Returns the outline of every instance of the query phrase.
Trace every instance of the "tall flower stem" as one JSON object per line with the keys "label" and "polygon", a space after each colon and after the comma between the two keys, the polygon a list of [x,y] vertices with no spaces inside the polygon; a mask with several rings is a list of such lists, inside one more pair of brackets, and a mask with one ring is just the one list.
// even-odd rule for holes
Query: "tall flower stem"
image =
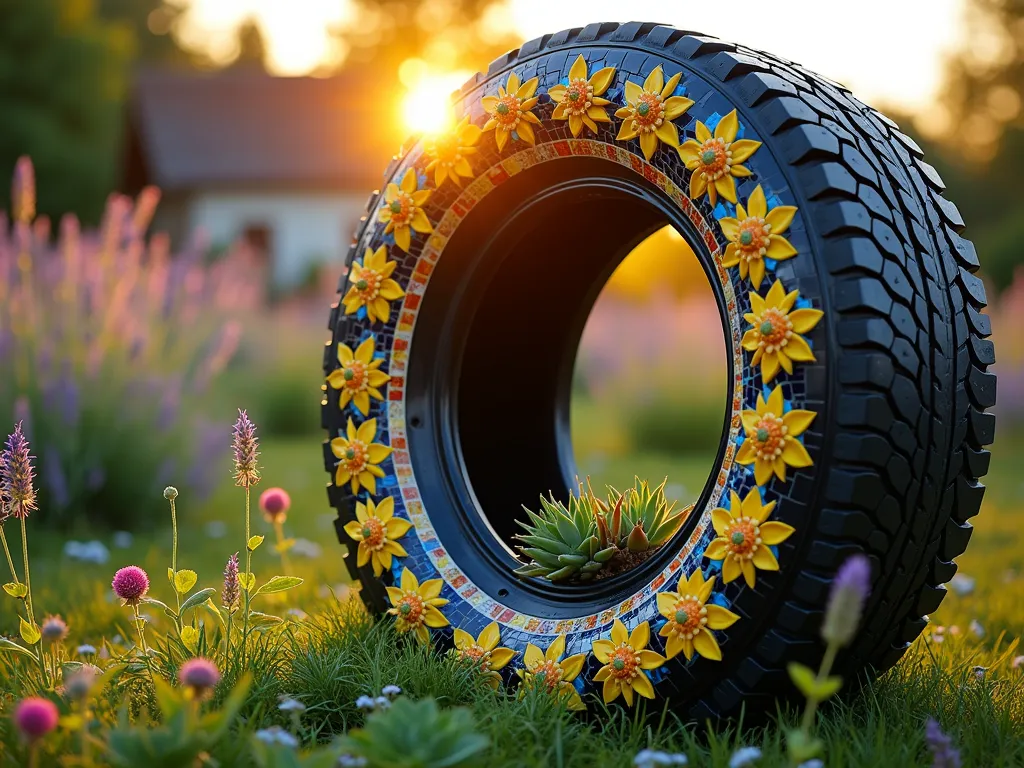
{"label": "tall flower stem", "polygon": [[143,620],[139,611],[138,602],[132,604],[132,608],[139,637],[141,646],[142,646],[147,668],[152,676],[152,669],[150,665],[150,658],[147,644],[145,638]]}
{"label": "tall flower stem", "polygon": [[284,575],[289,575],[291,570],[287,551],[284,545],[285,539],[283,529],[283,523],[279,520],[275,520],[274,525],[277,546],[280,553]]}
{"label": "tall flower stem", "polygon": [[2,542],[8,565],[12,575],[12,578],[15,584],[20,584],[20,581],[15,569],[9,546],[2,525],[0,525],[0,542]]}
{"label": "tall flower stem", "polygon": [[178,536],[176,520],[176,513],[175,500],[172,496],[169,500],[172,522],[172,564],[173,580],[172,587],[175,594],[180,623],[181,604],[180,595],[177,586],[177,552]]}
{"label": "tall flower stem", "polygon": [[250,488],[248,483],[245,487],[245,545],[246,557],[245,580],[243,585],[244,595],[244,605],[241,659],[244,668],[247,646],[249,615],[249,609],[252,583],[251,582],[251,557],[252,553],[249,547],[250,531]]}
{"label": "tall flower stem", "polygon": [[[826,651],[824,655],[816,677],[816,683],[822,684],[828,677],[841,644],[831,641],[826,647]],[[815,696],[808,696],[806,705],[801,724],[801,731],[809,737],[817,709],[821,700]]]}
{"label": "tall flower stem", "polygon": [[27,589],[26,600],[26,607],[30,624],[35,625],[34,618],[29,563],[29,559],[27,543],[27,534],[25,516],[21,516],[20,521],[22,542],[23,560],[23,564],[25,576],[25,585]]}

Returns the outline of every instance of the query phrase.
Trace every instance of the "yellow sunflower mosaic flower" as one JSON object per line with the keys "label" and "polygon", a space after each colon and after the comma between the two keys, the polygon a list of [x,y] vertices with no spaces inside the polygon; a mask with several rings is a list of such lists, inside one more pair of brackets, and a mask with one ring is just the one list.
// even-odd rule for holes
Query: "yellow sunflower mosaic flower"
{"label": "yellow sunflower mosaic flower", "polygon": [[476,146],[482,133],[482,129],[470,123],[468,115],[455,127],[442,135],[428,138],[424,145],[424,153],[431,160],[424,170],[428,173],[433,170],[435,187],[440,187],[448,178],[458,186],[462,186],[461,178],[472,179],[474,174],[468,158],[478,152]]}
{"label": "yellow sunflower mosaic flower", "polygon": [[351,285],[342,300],[347,315],[356,313],[360,308],[365,307],[369,321],[387,322],[390,315],[390,301],[402,298],[406,292],[390,277],[398,264],[394,261],[388,261],[386,246],[381,246],[376,251],[366,248],[362,262],[354,260],[351,266],[348,279]]}
{"label": "yellow sunflower mosaic flower", "polygon": [[332,388],[339,390],[339,407],[343,410],[351,401],[362,415],[368,415],[371,398],[382,401],[383,395],[379,388],[389,383],[391,376],[378,370],[384,359],[374,359],[375,338],[371,335],[360,344],[354,353],[346,344],[339,343],[337,347],[337,357],[341,367],[331,372],[326,379]]}
{"label": "yellow sunflower mosaic flower", "polygon": [[735,177],[748,177],[752,172],[742,164],[762,145],[758,140],[736,140],[739,124],[736,109],[722,117],[716,126],[714,134],[699,120],[696,124],[696,140],[690,139],[679,147],[679,155],[691,173],[689,196],[695,200],[706,193],[712,206],[716,204],[718,195],[733,203],[737,202]]}
{"label": "yellow sunflower mosaic flower", "polygon": [[797,254],[796,250],[783,235],[788,229],[797,211],[795,206],[777,206],[768,212],[765,193],[759,184],[749,197],[746,210],[739,202],[736,207],[737,217],[722,217],[718,222],[728,242],[721,265],[726,268],[738,266],[741,279],[749,279],[755,289],[759,288],[764,278],[766,269],[764,259],[769,258],[779,261],[786,260]]}
{"label": "yellow sunflower mosaic flower", "polygon": [[524,687],[540,689],[564,699],[569,710],[581,711],[586,709],[573,683],[582,670],[586,654],[578,654],[562,659],[566,646],[565,635],[558,635],[544,652],[530,642],[524,654],[524,668],[516,669],[516,674],[522,679]]}
{"label": "yellow sunflower mosaic flower", "polygon": [[409,168],[403,176],[400,186],[391,181],[385,188],[385,204],[378,212],[378,220],[386,225],[385,234],[394,233],[396,245],[407,253],[411,245],[412,231],[425,234],[431,233],[433,229],[422,207],[430,197],[432,191],[418,188],[418,181],[415,169]]}
{"label": "yellow sunflower mosaic flower", "polygon": [[746,438],[736,455],[736,462],[745,465],[753,464],[756,484],[762,486],[770,480],[773,474],[781,481],[786,481],[786,467],[802,468],[812,466],[812,461],[805,447],[795,438],[804,433],[816,416],[812,411],[794,409],[785,414],[782,388],[776,386],[766,401],[761,393],[757,397],[756,410],[744,410],[741,415]]}
{"label": "yellow sunflower mosaic flower", "polygon": [[387,587],[388,596],[392,606],[387,612],[396,617],[396,628],[399,633],[414,633],[417,639],[425,644],[429,644],[430,639],[429,628],[437,628],[448,626],[449,622],[438,608],[448,604],[449,600],[439,597],[444,583],[439,579],[430,579],[420,584],[415,576],[407,567],[402,572],[399,587]]}
{"label": "yellow sunflower mosaic flower", "polygon": [[650,699],[654,698],[653,684],[644,671],[656,669],[668,660],[662,655],[647,649],[650,638],[649,622],[640,623],[630,634],[620,620],[616,619],[612,627],[610,640],[594,640],[592,647],[593,654],[603,666],[594,677],[594,681],[603,683],[602,696],[606,703],[612,702],[621,694],[629,707],[633,704],[635,694]]}
{"label": "yellow sunflower mosaic flower", "polygon": [[610,86],[615,74],[615,67],[604,67],[588,78],[588,68],[582,53],[577,58],[570,69],[568,85],[559,84],[549,89],[548,94],[556,104],[551,117],[557,120],[567,120],[573,137],[578,137],[585,126],[596,133],[598,122],[611,122],[605,107],[612,103],[602,96]]}
{"label": "yellow sunflower mosaic flower", "polygon": [[531,111],[539,101],[535,94],[538,86],[538,78],[534,77],[521,84],[516,73],[510,73],[505,87],[499,86],[499,96],[484,96],[480,102],[490,118],[483,127],[484,132],[493,130],[498,150],[503,149],[513,132],[520,139],[531,145],[535,144],[535,136],[533,126],[541,124],[539,118]]}
{"label": "yellow sunflower mosaic flower", "polygon": [[722,659],[721,650],[712,630],[724,630],[736,622],[740,617],[723,607],[708,603],[716,578],[705,579],[700,569],[696,569],[688,578],[681,578],[676,592],[661,592],[656,597],[659,612],[668,620],[658,634],[666,638],[666,656],[670,660],[682,652],[689,661],[695,652],[707,659],[717,661]]}
{"label": "yellow sunflower mosaic flower", "polygon": [[346,430],[346,437],[338,437],[331,440],[332,453],[339,460],[335,476],[335,484],[340,487],[349,482],[353,494],[357,493],[362,486],[372,494],[376,494],[376,478],[384,477],[384,472],[378,465],[392,453],[392,448],[373,442],[377,429],[377,419],[370,419],[364,422],[357,428],[349,417]]}
{"label": "yellow sunflower mosaic flower", "polygon": [[626,105],[616,111],[615,116],[624,119],[616,139],[624,142],[639,137],[642,152],[648,161],[657,149],[660,141],[679,149],[678,128],[671,122],[687,111],[695,102],[689,98],[671,95],[675,90],[682,76],[682,71],[665,82],[660,64],[647,77],[642,87],[633,81],[626,81],[625,86]]}
{"label": "yellow sunflower mosaic flower", "polygon": [[454,648],[451,653],[460,660],[473,666],[490,687],[497,690],[501,682],[501,677],[498,672],[510,663],[516,652],[509,648],[499,647],[500,637],[500,629],[497,622],[493,622],[482,630],[478,638],[459,628],[454,628]]}
{"label": "yellow sunflower mosaic flower", "polygon": [[716,508],[712,513],[712,520],[717,537],[710,544],[704,555],[712,560],[722,560],[722,579],[727,584],[742,574],[748,586],[754,588],[756,583],[756,569],[775,571],[779,569],[778,560],[768,547],[780,544],[795,531],[793,527],[781,522],[768,520],[775,507],[774,501],[762,505],[760,492],[754,487],[742,501],[735,491],[730,491],[730,509]]}
{"label": "yellow sunflower mosaic flower", "polygon": [[749,294],[752,311],[743,316],[751,326],[743,336],[742,345],[745,350],[753,353],[751,365],[760,365],[763,383],[770,383],[782,369],[792,375],[794,362],[812,362],[816,359],[810,347],[802,335],[812,330],[822,318],[824,312],[814,309],[792,309],[799,295],[798,290],[786,293],[780,280],[776,280],[764,298],[753,292]]}
{"label": "yellow sunflower mosaic flower", "polygon": [[357,564],[360,568],[370,562],[375,576],[381,576],[384,571],[391,569],[393,557],[405,557],[409,555],[397,540],[406,534],[412,526],[411,521],[394,517],[394,500],[391,496],[383,498],[377,505],[371,499],[356,504],[356,520],[348,522],[344,527],[346,534],[358,543],[357,552]]}

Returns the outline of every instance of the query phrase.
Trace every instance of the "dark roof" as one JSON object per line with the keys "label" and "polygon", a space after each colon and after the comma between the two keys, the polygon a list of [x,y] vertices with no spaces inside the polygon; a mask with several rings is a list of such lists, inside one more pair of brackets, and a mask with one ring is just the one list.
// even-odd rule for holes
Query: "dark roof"
{"label": "dark roof", "polygon": [[145,169],[145,180],[168,190],[255,184],[289,187],[353,188],[379,186],[383,169],[403,138],[394,122],[394,104],[386,97],[393,91],[385,87],[374,88],[365,68],[329,78],[280,78],[245,70],[207,74],[148,71],[137,76],[131,102],[130,123]]}

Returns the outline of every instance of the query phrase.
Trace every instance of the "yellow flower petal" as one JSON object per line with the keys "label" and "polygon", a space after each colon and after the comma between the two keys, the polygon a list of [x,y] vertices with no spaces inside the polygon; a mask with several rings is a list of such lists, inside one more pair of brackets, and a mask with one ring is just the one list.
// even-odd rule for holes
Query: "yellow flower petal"
{"label": "yellow flower petal", "polygon": [[401,589],[394,587],[385,587],[390,601],[393,606],[398,604],[401,600],[403,596],[403,592]]}
{"label": "yellow flower petal", "polygon": [[734,142],[738,131],[738,119],[737,112],[734,108],[731,112],[721,118],[715,129],[715,137],[722,139],[728,143]]}
{"label": "yellow flower petal", "polygon": [[695,172],[691,174],[689,188],[689,195],[691,199],[697,199],[704,195],[705,192],[708,188],[706,179],[699,173]]}
{"label": "yellow flower petal", "polygon": [[787,230],[791,223],[798,209],[793,206],[777,206],[769,211],[765,217],[766,222],[771,225],[773,234],[781,234]]}
{"label": "yellow flower petal", "polygon": [[515,93],[519,89],[520,85],[520,81],[517,75],[514,72],[509,74],[506,84],[507,93]]}
{"label": "yellow flower petal", "polygon": [[712,138],[712,135],[704,123],[698,120],[695,127],[696,139],[699,144],[702,144]]}
{"label": "yellow flower petal", "polygon": [[386,535],[388,539],[395,540],[400,538],[407,534],[412,527],[411,521],[396,517],[387,521],[385,524]]}
{"label": "yellow flower petal", "polygon": [[474,639],[469,633],[459,628],[454,628],[454,644],[456,649],[460,650],[464,650],[475,644]]}
{"label": "yellow flower petal", "polygon": [[[638,135],[638,131],[633,126],[633,122],[627,118],[625,121],[620,124],[620,128],[616,138],[617,141],[626,141],[634,138]],[[616,115],[621,117],[617,111]]]}
{"label": "yellow flower petal", "polygon": [[640,133],[640,144],[642,152],[647,160],[649,161],[658,147],[658,138],[656,133]]}
{"label": "yellow flower petal", "polygon": [[669,121],[676,119],[685,113],[695,102],[692,100],[684,97],[672,96],[666,100],[664,105],[665,109],[665,119]]}
{"label": "yellow flower petal", "polygon": [[598,122],[611,122],[604,107],[600,106],[591,106],[587,111],[586,116],[592,120]]}
{"label": "yellow flower petal", "polygon": [[523,101],[529,100],[533,98],[537,89],[539,81],[538,77],[534,77],[522,84],[516,91],[516,96]]}
{"label": "yellow flower petal", "polygon": [[625,99],[628,104],[634,104],[643,92],[644,88],[631,80],[627,80],[624,87],[625,89]]}
{"label": "yellow flower petal", "polygon": [[632,690],[645,698],[650,699],[654,699],[654,691],[653,686],[649,678],[643,674],[635,676],[631,682]]}
{"label": "yellow flower petal", "polygon": [[765,404],[766,411],[774,414],[782,418],[784,406],[783,392],[781,387],[776,387],[770,394]]}
{"label": "yellow flower petal", "polygon": [[510,663],[516,654],[514,650],[507,648],[496,648],[491,651],[489,670],[496,671],[502,669]]}
{"label": "yellow flower petal", "polygon": [[403,592],[416,592],[419,588],[419,583],[415,575],[408,568],[404,568],[400,578],[400,586]]}
{"label": "yellow flower petal", "polygon": [[[565,105],[561,103],[564,99],[567,88],[565,85],[559,84],[548,89],[548,94],[552,101],[557,104],[556,111],[560,106],[564,111]],[[553,116],[560,118],[562,116],[556,116],[553,112]]]}
{"label": "yellow flower petal", "polygon": [[730,150],[732,154],[732,162],[734,166],[739,164],[750,158],[755,151],[761,146],[761,142],[745,139],[737,140],[731,143]]}
{"label": "yellow flower petal", "polygon": [[545,659],[542,651],[536,646],[531,643],[529,643],[524,653],[524,661],[528,670],[531,670],[543,664]]}
{"label": "yellow flower petal", "polygon": [[665,663],[666,659],[660,654],[650,650],[642,650],[639,652],[641,669],[648,670],[652,670],[661,666]]}
{"label": "yellow flower petal", "polygon": [[410,223],[412,228],[421,233],[429,233],[433,231],[432,226],[422,209],[417,208],[413,214]]}
{"label": "yellow flower petal", "polygon": [[344,526],[345,533],[352,539],[358,541],[362,541],[362,527],[359,520],[347,522]]}
{"label": "yellow flower petal", "polygon": [[499,151],[503,149],[507,143],[509,135],[509,132],[500,127],[495,130],[495,139],[497,147]]}
{"label": "yellow flower petal", "polygon": [[[749,272],[751,284],[755,289],[759,288],[765,276],[765,265],[763,259],[756,259],[756,260],[749,262]],[[741,261],[741,269],[743,264]]]}
{"label": "yellow flower petal", "polygon": [[760,358],[760,363],[763,383],[767,384],[772,382],[776,377],[780,369],[780,358],[775,352],[763,354]]}
{"label": "yellow flower petal", "polygon": [[[722,560],[726,555],[728,551],[728,545],[724,538],[716,538],[710,542],[703,555],[712,560]],[[666,617],[671,618],[671,616]]]}
{"label": "yellow flower petal", "polygon": [[569,79],[587,79],[587,65],[584,57],[581,53],[577,57],[570,68],[569,73]]}
{"label": "yellow flower petal", "polygon": [[622,622],[618,619],[615,619],[610,634],[612,642],[616,645],[622,645],[628,643],[629,636],[626,628]]}
{"label": "yellow flower petal", "polygon": [[795,468],[801,468],[813,466],[813,462],[804,446],[799,441],[793,440],[787,440],[780,459],[786,464]]}
{"label": "yellow flower petal", "polygon": [[787,428],[789,437],[795,437],[803,434],[813,421],[817,414],[815,412],[801,409],[794,409],[785,414],[782,418],[784,424]]}
{"label": "yellow flower petal", "polygon": [[673,592],[659,592],[656,597],[657,605],[660,613],[667,618],[673,618],[675,605],[679,598],[678,594]]}
{"label": "yellow flower petal", "polygon": [[729,512],[723,508],[715,508],[712,512],[712,521],[715,532],[720,536],[724,536],[726,531],[731,524],[733,519]]}
{"label": "yellow flower petal", "polygon": [[665,84],[664,77],[661,65],[658,65],[655,69],[651,71],[645,80],[643,86],[643,90],[650,92],[655,92],[660,93],[663,89]]}
{"label": "yellow flower petal", "polygon": [[635,650],[639,651],[643,649],[648,645],[650,638],[650,630],[649,623],[645,621],[637,625],[632,631],[628,641],[630,646]]}
{"label": "yellow flower petal", "polygon": [[798,362],[812,362],[816,359],[812,351],[802,336],[794,334],[788,341],[787,345],[784,349],[786,355],[791,359]]}
{"label": "yellow flower petal", "polygon": [[692,170],[699,164],[699,157],[700,145],[691,138],[681,144],[677,149],[679,155],[686,167]]}
{"label": "yellow flower petal", "polygon": [[667,100],[675,91],[682,76],[682,72],[681,71],[670,78],[664,85],[660,91],[660,95],[663,100]]}
{"label": "yellow flower petal", "polygon": [[[668,659],[675,658],[683,649],[684,641],[677,633],[671,633],[666,642],[666,654]],[[687,658],[690,658],[690,654],[687,654]]]}
{"label": "yellow flower petal", "polygon": [[775,556],[767,546],[759,546],[755,552],[752,561],[753,565],[757,568],[763,570],[775,571],[779,570],[779,565]]}
{"label": "yellow flower petal", "polygon": [[568,119],[570,130],[574,137],[579,136],[583,127],[583,120],[581,116],[577,114],[571,114]]}
{"label": "yellow flower petal", "polygon": [[694,649],[703,657],[715,661],[720,661],[722,658],[721,651],[716,639],[706,628],[702,628],[693,640]]}
{"label": "yellow flower petal", "polygon": [[766,250],[767,257],[777,260],[785,260],[797,254],[797,251],[787,239],[779,235],[771,234],[768,248]]}
{"label": "yellow flower petal", "polygon": [[722,568],[722,577],[724,583],[729,583],[736,579],[741,573],[741,569],[738,562],[732,557],[728,557],[723,561]]}
{"label": "yellow flower petal", "polygon": [[592,645],[592,651],[594,655],[600,663],[605,664],[609,663],[610,657],[616,646],[614,642],[607,640],[595,640]]}
{"label": "yellow flower petal", "polygon": [[735,181],[732,175],[727,175],[714,180],[714,187],[721,196],[727,200],[734,203],[736,202],[736,192]]}
{"label": "yellow flower petal", "polygon": [[741,569],[746,583],[750,588],[754,588],[756,585],[756,570],[754,564],[749,560],[744,559],[740,561]]}
{"label": "yellow flower petal", "polygon": [[656,129],[656,135],[660,140],[673,147],[678,147],[679,143],[678,131],[676,127],[673,123],[666,121]]}
{"label": "yellow flower petal", "polygon": [[430,641],[429,631],[425,624],[420,624],[415,628],[414,633],[417,639],[422,643],[428,646]]}
{"label": "yellow flower petal", "polygon": [[[734,266],[741,265],[741,267],[746,267],[746,262],[740,262],[739,254],[739,250],[736,243],[729,243],[726,248],[721,263],[723,268],[730,268]],[[741,274],[741,278],[746,275]]]}
{"label": "yellow flower petal", "polygon": [[736,622],[740,617],[736,614],[718,605],[711,604],[707,606],[707,628],[714,630],[722,630],[727,628]]}
{"label": "yellow flower petal", "polygon": [[576,654],[563,660],[560,664],[563,674],[563,681],[570,682],[576,679],[582,670],[586,658],[586,654]]}
{"label": "yellow flower petal", "polygon": [[748,199],[748,203],[749,217],[754,218],[765,218],[767,214],[767,204],[765,194],[761,185],[757,185]]}
{"label": "yellow flower petal", "polygon": [[618,680],[610,676],[603,679],[602,692],[602,697],[605,704],[610,703],[618,697],[622,690]]}
{"label": "yellow flower petal", "polygon": [[619,683],[620,690],[627,706],[631,707],[634,701],[633,688],[631,684],[623,682]]}
{"label": "yellow flower petal", "polygon": [[411,246],[411,234],[409,226],[396,227],[394,231],[395,242],[398,247],[407,252],[408,252]]}
{"label": "yellow flower petal", "polygon": [[417,178],[415,168],[408,168],[401,181],[401,190],[410,195],[417,190]]}
{"label": "yellow flower petal", "polygon": [[556,661],[561,658],[565,651],[566,641],[564,635],[559,635],[554,639],[545,652],[545,658],[550,661]]}
{"label": "yellow flower petal", "polygon": [[517,127],[516,131],[520,139],[532,145],[535,144],[535,136],[533,128],[530,122],[526,120],[522,120]]}
{"label": "yellow flower petal", "polygon": [[599,96],[605,93],[610,86],[613,80],[615,72],[615,67],[606,67],[599,70],[592,75],[588,82],[593,87],[595,96]]}
{"label": "yellow flower petal", "polygon": [[438,628],[450,625],[448,619],[435,607],[431,605],[425,605],[424,610],[424,617],[423,621],[426,626],[433,628]]}
{"label": "yellow flower petal", "polygon": [[822,318],[824,312],[814,309],[799,309],[791,311],[788,316],[793,326],[793,331],[800,334],[805,334],[814,328]]}
{"label": "yellow flower petal", "polygon": [[491,651],[498,646],[500,639],[500,628],[497,622],[490,622],[481,632],[479,636],[479,645],[486,651]]}
{"label": "yellow flower petal", "polygon": [[742,465],[753,463],[755,460],[755,450],[752,441],[747,439],[740,447],[736,454],[736,461]]}
{"label": "yellow flower petal", "polygon": [[[386,302],[403,297],[405,294],[404,290],[399,286],[397,282],[389,278],[382,281],[380,288],[380,294],[378,298],[382,299]],[[386,312],[384,320],[387,316]]]}
{"label": "yellow flower petal", "polygon": [[382,556],[387,554],[386,563],[387,567],[390,567],[391,556],[403,557],[407,557],[408,553],[401,544],[395,541],[385,541],[382,547],[381,552]]}

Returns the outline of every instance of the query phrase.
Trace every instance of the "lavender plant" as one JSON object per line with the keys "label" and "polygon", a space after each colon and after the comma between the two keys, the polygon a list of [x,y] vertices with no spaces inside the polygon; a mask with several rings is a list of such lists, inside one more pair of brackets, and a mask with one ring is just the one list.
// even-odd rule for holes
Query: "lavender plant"
{"label": "lavender plant", "polygon": [[235,316],[256,306],[261,297],[260,277],[251,252],[238,246],[215,264],[205,264],[203,242],[172,256],[166,235],[144,236],[160,197],[157,189],[147,187],[134,202],[121,195],[110,196],[101,228],[96,232],[82,231],[73,215],[61,220],[56,242],[51,244],[51,224],[45,217],[35,218],[35,194],[31,162],[22,157],[15,169],[11,222],[0,212],[0,370],[0,417],[22,421],[24,434],[38,447],[40,477],[40,520],[63,525],[87,517],[126,529],[147,516],[139,511],[140,500],[157,500],[154,492],[176,476],[195,499],[211,491],[216,477],[215,454],[224,434],[204,420],[182,417],[230,361],[240,340],[242,324]]}

